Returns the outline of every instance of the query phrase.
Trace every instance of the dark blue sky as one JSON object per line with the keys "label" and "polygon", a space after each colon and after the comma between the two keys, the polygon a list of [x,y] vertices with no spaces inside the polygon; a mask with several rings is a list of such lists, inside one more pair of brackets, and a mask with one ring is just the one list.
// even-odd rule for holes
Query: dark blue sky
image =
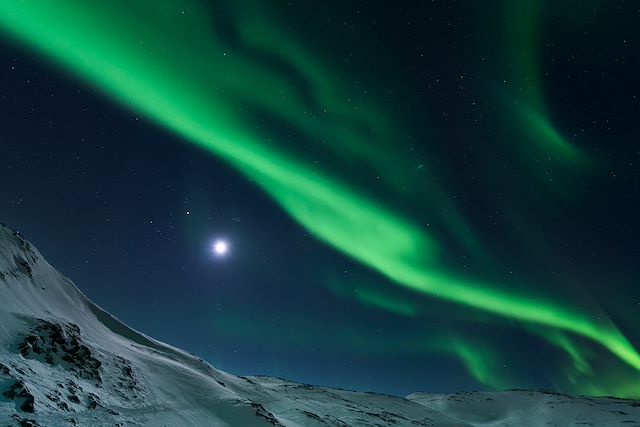
{"label": "dark blue sky", "polygon": [[[304,382],[403,395],[418,390],[438,392],[511,387],[541,387],[581,393],[633,394],[625,380],[639,375],[598,344],[574,334],[562,334],[407,290],[314,237],[256,185],[214,155],[194,147],[145,116],[120,106],[92,85],[69,74],[50,61],[5,38],[0,40],[0,186],[0,219],[29,238],[55,267],[71,278],[92,300],[139,331],[201,356],[220,369],[239,374],[267,374]],[[483,4],[454,2],[328,3],[294,2],[272,7],[285,29],[326,64],[337,64],[356,88],[370,82],[387,112],[408,126],[388,146],[415,153],[415,167],[439,182],[482,246],[480,251],[459,242],[443,225],[450,219],[445,208],[432,233],[441,244],[441,266],[459,276],[496,281],[502,289],[558,299],[567,307],[609,319],[637,348],[640,295],[638,291],[640,184],[640,129],[637,124],[640,102],[639,10],[629,3],[593,1],[555,8],[547,1],[535,12],[527,1],[520,8],[498,1]],[[355,168],[350,179],[377,197],[419,219],[428,228],[432,200],[367,184],[366,178]],[[553,139],[542,127],[550,124],[589,159],[586,167],[563,166],[557,153],[531,147],[534,132]],[[227,40],[234,36],[226,2],[211,12]],[[508,114],[526,103],[545,117],[522,121]],[[216,237],[228,240],[231,252],[225,258],[214,258],[209,248]],[[578,373],[571,346],[586,358],[592,370]],[[262,125],[278,127],[274,134],[285,135],[290,129],[264,114]],[[385,301],[365,299],[359,292],[380,290]],[[412,185],[428,193],[435,185],[427,178]],[[522,16],[529,13],[536,24],[522,30]],[[297,141],[289,149],[305,154],[306,141]],[[293,80],[300,77],[290,70],[278,69]],[[350,164],[348,152],[340,161]],[[574,384],[567,378],[582,375]],[[611,367],[610,375],[597,374]]]}

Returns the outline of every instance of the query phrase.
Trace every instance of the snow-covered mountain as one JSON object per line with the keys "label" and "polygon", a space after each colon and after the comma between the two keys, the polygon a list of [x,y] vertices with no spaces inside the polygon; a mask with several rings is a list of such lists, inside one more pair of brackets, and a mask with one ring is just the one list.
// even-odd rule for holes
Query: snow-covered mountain
{"label": "snow-covered mountain", "polygon": [[607,398],[576,398],[549,392],[513,391],[494,393],[461,393],[446,395],[415,393],[405,398],[311,386],[268,377],[239,377],[217,370],[201,359],[131,329],[87,299],[71,281],[51,266],[31,244],[3,225],[0,229],[0,426],[247,426],[528,426],[611,425],[640,426],[640,402]]}

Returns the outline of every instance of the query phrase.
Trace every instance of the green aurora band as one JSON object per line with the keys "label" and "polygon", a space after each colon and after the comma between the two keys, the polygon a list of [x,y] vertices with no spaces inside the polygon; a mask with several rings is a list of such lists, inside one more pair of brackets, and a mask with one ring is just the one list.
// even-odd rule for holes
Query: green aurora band
{"label": "green aurora band", "polygon": [[[500,288],[487,282],[468,279],[452,273],[439,265],[440,244],[417,220],[378,200],[340,174],[335,174],[269,140],[268,133],[256,128],[243,106],[269,111],[304,135],[322,134],[330,150],[392,174],[393,144],[371,150],[369,138],[392,141],[394,126],[380,109],[348,87],[328,78],[332,71],[301,46],[291,42],[266,17],[256,18],[240,12],[237,24],[242,42],[255,50],[270,53],[297,70],[311,90],[311,101],[281,72],[251,56],[243,54],[213,33],[209,10],[196,8],[197,3],[175,0],[140,0],[128,2],[126,7],[114,2],[34,1],[3,0],[0,4],[0,28],[17,41],[25,43],[134,111],[144,115],[196,145],[225,160],[270,195],[295,220],[316,237],[397,284],[414,291],[551,331],[543,335],[553,344],[564,349],[586,370],[586,363],[565,334],[570,333],[596,342],[634,369],[640,372],[640,355],[612,322],[550,299]],[[450,235],[471,247],[478,245],[469,227],[442,189],[434,184],[428,200],[435,216],[440,215],[434,206],[446,206],[447,215],[439,218]],[[578,154],[558,136],[543,115],[536,114],[528,119],[538,131],[538,139],[554,147],[555,151],[571,158]],[[463,360],[472,375],[484,383],[491,383],[481,359],[470,346],[458,341],[446,347]],[[360,297],[363,304],[385,306],[379,295],[368,293]],[[392,302],[386,309],[412,316],[412,307]],[[627,396],[640,395],[640,386],[606,391]],[[531,95],[530,109],[541,110],[541,102]]]}

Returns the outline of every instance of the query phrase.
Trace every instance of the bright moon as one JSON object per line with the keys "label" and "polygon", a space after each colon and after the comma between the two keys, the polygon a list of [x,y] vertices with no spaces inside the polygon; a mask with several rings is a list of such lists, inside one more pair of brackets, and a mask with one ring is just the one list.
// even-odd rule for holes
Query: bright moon
{"label": "bright moon", "polygon": [[226,241],[220,240],[218,240],[214,242],[213,249],[214,253],[218,256],[222,256],[226,254],[228,251],[228,245]]}

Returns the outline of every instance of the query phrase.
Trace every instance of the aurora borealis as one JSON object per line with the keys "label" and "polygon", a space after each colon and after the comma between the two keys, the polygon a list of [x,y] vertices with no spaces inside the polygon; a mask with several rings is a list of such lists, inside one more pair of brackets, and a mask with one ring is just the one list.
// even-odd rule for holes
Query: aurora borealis
{"label": "aurora borealis", "polygon": [[[70,81],[124,116],[141,117],[177,150],[186,150],[214,167],[227,166],[224,173],[267,196],[256,203],[283,216],[253,216],[253,228],[267,229],[287,217],[286,233],[313,236],[297,249],[279,243],[269,250],[288,260],[259,273],[281,284],[240,302],[230,289],[208,295],[196,309],[185,300],[180,310],[200,312],[197,327],[176,316],[177,328],[196,329],[220,346],[246,341],[260,348],[290,347],[289,357],[308,358],[310,365],[325,363],[316,350],[329,354],[338,379],[350,369],[337,367],[339,360],[368,359],[370,373],[398,360],[411,360],[399,374],[438,392],[456,388],[508,388],[549,387],[572,393],[640,397],[638,251],[636,247],[639,186],[636,84],[628,63],[638,65],[638,31],[632,23],[639,11],[625,11],[622,2],[590,1],[579,7],[570,2],[493,1],[480,4],[416,5],[327,4],[320,9],[312,2],[281,3],[250,1],[217,2],[136,0],[129,2],[1,1],[0,24],[7,49],[37,59],[47,72]],[[205,201],[180,225],[172,219],[170,229],[187,240],[213,226]],[[161,140],[141,144],[122,135],[108,150],[136,154],[143,175]],[[241,204],[244,218],[251,203],[237,202],[216,183],[177,190],[207,201],[212,192],[220,204]],[[323,381],[300,372],[275,358],[266,373],[307,381]],[[385,390],[383,377],[378,382],[326,379],[333,385]],[[222,369],[250,369],[213,353],[202,355]],[[199,279],[241,283],[244,276],[210,271]],[[162,172],[147,172],[172,180],[171,156],[167,154]],[[125,319],[135,308],[108,307]],[[244,260],[241,269],[259,269],[257,261]],[[106,170],[99,185],[107,188],[113,179]],[[448,382],[446,373],[458,378],[463,368],[468,379]],[[242,258],[242,245],[233,244],[233,259]],[[247,248],[260,237],[243,234]],[[10,174],[3,182],[22,182]],[[389,391],[405,390],[402,383]]]}

